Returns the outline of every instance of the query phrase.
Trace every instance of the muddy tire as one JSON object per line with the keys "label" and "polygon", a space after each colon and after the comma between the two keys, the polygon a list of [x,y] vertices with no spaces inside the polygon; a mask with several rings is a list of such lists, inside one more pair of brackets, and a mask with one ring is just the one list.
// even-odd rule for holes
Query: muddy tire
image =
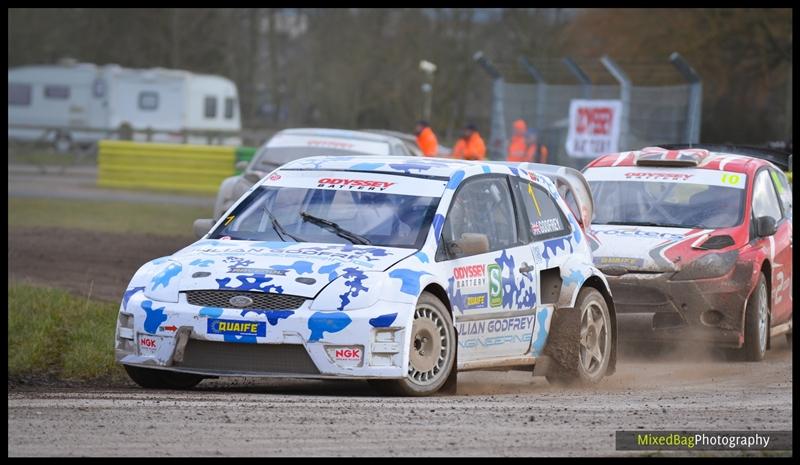
{"label": "muddy tire", "polygon": [[552,384],[561,385],[589,385],[598,383],[606,374],[612,354],[613,345],[611,321],[607,303],[601,293],[595,289],[587,287],[580,291],[574,309],[555,310],[544,354],[550,357],[551,363],[545,378]]}
{"label": "muddy tire", "polygon": [[768,296],[769,291],[767,286],[765,276],[761,274],[755,289],[748,299],[745,314],[745,331],[744,344],[741,349],[742,353],[742,358],[746,361],[759,361],[763,360],[767,349],[770,327],[770,312]]}
{"label": "muddy tire", "polygon": [[432,395],[444,386],[455,367],[456,339],[451,316],[445,305],[436,296],[424,291],[417,302],[412,329],[408,372],[406,378],[394,380],[369,380],[369,384],[381,394],[395,396],[425,396]]}
{"label": "muddy tire", "polygon": [[183,390],[192,388],[202,381],[203,377],[191,374],[144,368],[133,366],[123,365],[128,375],[135,383],[144,388],[153,389],[166,389]]}

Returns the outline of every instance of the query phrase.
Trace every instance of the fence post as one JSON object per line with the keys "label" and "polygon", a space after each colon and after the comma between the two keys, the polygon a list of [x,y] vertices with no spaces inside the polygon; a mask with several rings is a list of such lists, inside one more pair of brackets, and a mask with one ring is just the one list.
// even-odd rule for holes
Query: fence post
{"label": "fence post", "polygon": [[487,73],[493,79],[492,88],[492,98],[491,127],[488,147],[489,151],[489,159],[494,159],[501,160],[505,158],[506,140],[505,119],[504,106],[503,102],[504,98],[504,81],[502,76],[499,72],[485,57],[480,50],[474,54],[473,58]]}
{"label": "fence post", "polygon": [[677,52],[673,52],[670,56],[670,60],[683,77],[689,82],[689,92],[687,108],[687,119],[685,129],[685,142],[692,144],[699,143],[700,139],[700,130],[702,99],[702,81],[699,75],[683,57]]}
{"label": "fence post", "polygon": [[591,87],[592,83],[589,77],[571,57],[563,57],[562,62],[579,82],[581,86],[581,95],[583,99],[591,99]]}
{"label": "fence post", "polygon": [[537,90],[536,91],[535,128],[540,131],[542,130],[544,123],[545,102],[547,95],[547,84],[545,78],[538,69],[529,62],[526,57],[520,57],[519,62],[524,69],[528,72],[535,81]]}
{"label": "fence post", "polygon": [[632,84],[630,79],[624,71],[607,55],[603,55],[600,60],[603,65],[609,72],[620,84],[620,97],[622,109],[620,121],[621,121],[620,133],[619,150],[630,150],[629,143],[629,119],[630,111],[631,89]]}

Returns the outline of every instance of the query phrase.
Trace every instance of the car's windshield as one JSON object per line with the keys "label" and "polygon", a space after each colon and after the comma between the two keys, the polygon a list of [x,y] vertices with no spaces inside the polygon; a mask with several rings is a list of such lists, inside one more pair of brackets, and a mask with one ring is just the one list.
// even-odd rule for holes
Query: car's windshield
{"label": "car's windshield", "polygon": [[367,243],[373,245],[393,247],[421,248],[439,202],[439,197],[431,197],[348,190],[338,190],[290,187],[260,186],[238,205],[208,237],[219,239],[225,237],[236,240],[279,241],[296,241],[330,243]]}
{"label": "car's windshield", "polygon": [[286,146],[282,147],[264,147],[257,152],[248,168],[250,171],[260,171],[266,173],[270,172],[282,165],[291,161],[306,157],[319,156],[350,156],[367,155],[368,153],[361,151],[331,148],[329,147]]}
{"label": "car's windshield", "polygon": [[[586,175],[590,185],[595,205],[592,224],[628,224],[632,225],[711,229],[731,227],[741,223],[745,199],[744,174],[735,174],[735,185],[725,185],[726,179],[723,172],[710,172],[719,177],[720,182],[693,182],[692,175],[659,174],[647,173],[634,173],[626,179],[615,179],[612,175],[600,180],[604,176],[593,176],[593,170],[587,170]],[[597,168],[594,172],[609,170],[614,168]]]}

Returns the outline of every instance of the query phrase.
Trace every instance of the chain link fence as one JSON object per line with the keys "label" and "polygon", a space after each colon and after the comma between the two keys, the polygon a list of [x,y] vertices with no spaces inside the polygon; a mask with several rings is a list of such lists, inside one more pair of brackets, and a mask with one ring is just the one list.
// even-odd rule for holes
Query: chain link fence
{"label": "chain link fence", "polygon": [[489,108],[488,147],[491,159],[503,159],[513,122],[518,119],[525,120],[529,128],[537,131],[539,143],[547,146],[549,151],[548,163],[581,168],[592,158],[572,158],[566,152],[570,104],[573,99],[621,100],[623,108],[620,134],[618,147],[620,151],[667,143],[699,142],[700,103],[702,96],[702,89],[699,77],[679,55],[673,54],[671,59],[678,72],[675,76],[677,81],[683,75],[686,83],[667,85],[633,85],[623,69],[607,58],[610,75],[620,80],[620,84],[552,84],[545,81],[534,68],[533,80],[539,79],[538,83],[521,83],[507,82],[497,68],[491,67],[491,72],[487,71],[491,79],[492,89],[490,104],[483,107],[483,115]]}

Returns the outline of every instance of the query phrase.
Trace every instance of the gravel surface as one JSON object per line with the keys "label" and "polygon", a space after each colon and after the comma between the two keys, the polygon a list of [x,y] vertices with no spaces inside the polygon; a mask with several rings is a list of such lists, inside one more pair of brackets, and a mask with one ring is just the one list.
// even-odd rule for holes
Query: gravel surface
{"label": "gravel surface", "polygon": [[[685,354],[673,354],[651,362],[628,355],[621,360],[617,373],[593,389],[567,389],[551,387],[545,380],[523,372],[474,372],[459,375],[459,395],[427,398],[379,398],[361,381],[241,380],[206,380],[191,392],[147,391],[134,387],[91,389],[8,389],[8,455],[212,455],[227,456],[276,455],[392,455],[403,456],[440,455],[472,456],[585,455],[615,455],[632,454],[614,450],[614,431],[643,429],[792,430],[792,350],[780,339],[762,363],[726,362],[695,352],[688,362]],[[720,455],[714,452],[697,452],[704,455]]]}

